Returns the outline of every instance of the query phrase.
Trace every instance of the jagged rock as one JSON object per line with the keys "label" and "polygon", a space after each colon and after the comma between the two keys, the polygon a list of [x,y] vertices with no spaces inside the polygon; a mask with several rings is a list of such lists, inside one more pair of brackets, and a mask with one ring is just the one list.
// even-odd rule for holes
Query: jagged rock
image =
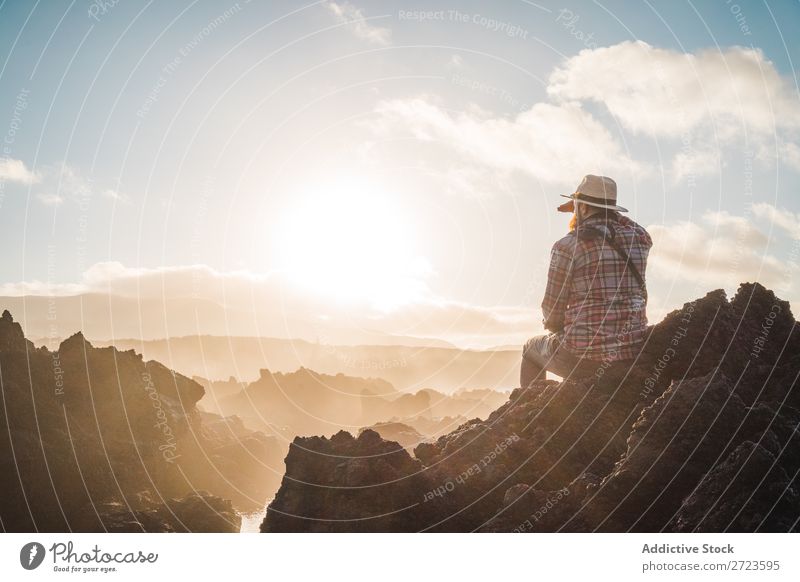
{"label": "jagged rock", "polygon": [[415,531],[421,515],[421,497],[427,486],[424,476],[420,473],[422,465],[397,443],[383,440],[374,430],[364,430],[356,440],[349,432],[341,431],[329,439],[324,437],[295,438],[290,447],[286,462],[287,469],[282,486],[268,510],[269,518],[262,527],[262,531],[312,531],[321,532],[342,530],[363,532],[374,531]]}
{"label": "jagged rock", "polygon": [[36,349],[32,343],[26,340],[20,324],[14,321],[12,316],[8,310],[4,310],[0,319],[0,350],[5,352],[30,350],[33,351]]}
{"label": "jagged rock", "polygon": [[753,532],[762,531],[783,532],[797,530],[800,517],[800,497],[790,478],[773,453],[757,443],[745,440],[728,457],[705,476],[692,494],[686,498],[671,524],[671,530],[681,532]]}
{"label": "jagged rock", "polygon": [[[273,438],[224,423],[213,415],[201,416],[195,405],[205,392],[200,385],[154,361],[146,362],[132,351],[122,352],[112,348],[94,348],[79,332],[62,342],[57,351],[34,347],[7,311],[0,319],[0,367],[3,397],[0,401],[0,491],[0,522],[6,531],[103,531],[100,523],[92,521],[93,507],[103,507],[126,523],[128,518],[113,512],[114,503],[122,503],[144,489],[153,487],[160,497],[180,499],[187,491],[208,490],[213,497],[233,500],[237,509],[250,512],[261,508],[278,485],[284,447]],[[162,525],[144,520],[142,524],[162,532]],[[223,524],[203,517],[207,524]],[[187,502],[180,507],[195,507]]]}
{"label": "jagged rock", "polygon": [[[527,388],[513,391],[508,401],[483,421],[474,418],[433,442],[417,445],[414,459],[403,457],[404,472],[389,471],[369,452],[395,446],[395,454],[403,455],[397,444],[348,438],[296,441],[286,460],[287,474],[262,526],[262,531],[667,531],[728,529],[784,531],[792,527],[794,512],[769,508],[797,507],[795,477],[800,467],[798,392],[796,382],[800,368],[800,335],[788,305],[758,284],[745,283],[730,302],[721,289],[686,304],[649,329],[645,344],[633,365],[599,363],[593,374],[563,382],[540,381]],[[770,459],[776,487],[759,487],[752,501],[744,503],[744,491],[760,473],[762,477]],[[388,514],[366,528],[353,518]],[[390,490],[374,487],[376,481],[387,482],[390,475],[398,475]],[[729,494],[719,489],[727,480],[736,486]],[[777,497],[781,485],[787,492]]]}
{"label": "jagged rock", "polygon": [[402,446],[408,450],[412,450],[421,443],[425,441],[425,437],[412,427],[406,424],[399,422],[381,422],[361,430],[373,430],[386,440],[397,442]]}
{"label": "jagged rock", "polygon": [[132,499],[123,501],[112,501],[85,508],[84,515],[76,525],[78,531],[106,531],[110,533],[162,533],[183,532],[206,533],[239,533],[241,526],[241,518],[236,512],[231,502],[212,495],[205,491],[198,491],[181,498],[158,499],[152,492],[147,491],[136,495]]}
{"label": "jagged rock", "polygon": [[627,442],[627,451],[582,509],[589,516],[588,520],[599,530],[618,531],[659,531],[666,526],[683,500],[726,451],[733,436],[745,417],[746,410],[742,401],[733,391],[733,383],[719,372],[674,383],[650,406],[645,409],[633,426]]}

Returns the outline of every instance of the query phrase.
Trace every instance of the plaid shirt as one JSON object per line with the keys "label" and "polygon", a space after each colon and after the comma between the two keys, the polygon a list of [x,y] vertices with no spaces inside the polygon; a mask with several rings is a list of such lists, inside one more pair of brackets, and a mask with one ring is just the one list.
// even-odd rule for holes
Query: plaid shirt
{"label": "plaid shirt", "polygon": [[[629,268],[623,274],[624,260],[602,236],[591,239],[578,239],[575,232],[571,232],[553,245],[546,289],[542,307],[545,328],[563,335],[563,345],[568,351],[592,360],[616,361],[634,358],[641,344],[647,324],[646,311],[646,295]],[[615,221],[596,215],[585,219],[578,228],[591,225],[605,234],[614,229],[616,241],[627,253],[644,278],[647,258],[652,241],[646,230],[629,218],[619,215]]]}

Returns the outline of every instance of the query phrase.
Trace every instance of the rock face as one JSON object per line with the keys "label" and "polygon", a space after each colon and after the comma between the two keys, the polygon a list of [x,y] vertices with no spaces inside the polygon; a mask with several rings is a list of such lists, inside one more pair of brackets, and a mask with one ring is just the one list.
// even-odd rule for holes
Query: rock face
{"label": "rock face", "polygon": [[496,531],[500,532],[595,531],[796,531],[800,517],[798,494],[800,403],[797,381],[800,370],[800,335],[788,304],[758,284],[743,284],[730,302],[721,289],[689,303],[650,328],[645,345],[633,365],[599,364],[593,375],[559,382],[541,381],[512,393],[508,401],[483,421],[475,419],[433,442],[417,445],[412,458],[398,443],[383,440],[373,431],[364,431],[357,440],[345,432],[328,439],[296,438],[286,459],[286,475],[261,527],[262,531]]}
{"label": "rock face", "polygon": [[372,430],[380,435],[383,439],[395,442],[403,446],[406,450],[411,451],[418,445],[427,439],[411,426],[400,422],[390,422],[375,423],[374,425],[361,430]]}
{"label": "rock face", "polygon": [[[289,450],[285,463],[293,468],[291,476],[287,474],[272,506],[289,508],[308,503],[314,531],[413,531],[415,521],[422,518],[419,508],[417,491],[426,485],[422,464],[396,443],[384,440],[374,431],[365,429],[357,439],[342,430],[329,439],[324,437],[296,437]],[[302,518],[272,509],[269,531],[306,531]],[[369,508],[361,505],[367,499],[371,500]],[[284,486],[291,479],[292,487]]]}
{"label": "rock face", "polygon": [[120,352],[114,348],[95,348],[79,333],[62,342],[57,351],[36,347],[25,338],[21,328],[7,311],[0,318],[0,491],[0,522],[5,531],[187,531],[230,531],[238,523],[234,508],[248,512],[262,507],[277,485],[282,468],[283,447],[274,438],[244,429],[238,421],[198,412],[196,405],[205,392],[199,384],[153,361],[146,362],[133,351]]}
{"label": "rock face", "polygon": [[199,491],[178,499],[171,498],[156,499],[148,492],[139,494],[124,502],[116,501],[103,503],[91,508],[87,508],[75,524],[80,531],[106,531],[110,533],[172,533],[176,532],[213,533],[232,533],[239,532],[241,527],[241,517],[236,512],[231,501],[219,498],[204,491]]}

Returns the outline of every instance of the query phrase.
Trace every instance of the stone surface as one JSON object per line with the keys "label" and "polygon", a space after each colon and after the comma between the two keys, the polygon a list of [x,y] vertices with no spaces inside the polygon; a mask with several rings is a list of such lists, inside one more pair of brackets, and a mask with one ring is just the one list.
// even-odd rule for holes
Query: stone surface
{"label": "stone surface", "polygon": [[[145,361],[132,350],[123,352],[112,348],[94,348],[79,332],[62,342],[56,351],[38,348],[25,338],[21,328],[7,311],[0,318],[0,380],[3,397],[0,401],[0,491],[0,522],[6,531],[105,531],[101,522],[106,516],[115,530],[131,520],[113,507],[127,507],[144,491],[160,499],[187,499],[198,490],[206,490],[208,499],[229,499],[241,512],[261,509],[278,484],[282,470],[283,446],[273,438],[246,429],[235,420],[202,413],[195,407],[205,392],[200,385],[154,361]],[[205,530],[216,524],[229,532],[231,521],[214,520],[212,509],[184,501],[187,519]],[[162,525],[154,525],[157,531],[163,531]]]}
{"label": "stone surface", "polygon": [[743,284],[730,302],[720,289],[683,306],[649,329],[644,347],[632,365],[599,364],[593,375],[561,382],[541,381],[515,392],[484,421],[473,419],[434,441],[416,446],[413,459],[399,446],[371,434],[363,440],[342,433],[329,440],[315,438],[296,440],[286,460],[286,475],[262,525],[262,531],[725,531],[797,531],[797,477],[800,464],[797,430],[799,424],[797,376],[800,371],[800,335],[788,305],[759,284]]}

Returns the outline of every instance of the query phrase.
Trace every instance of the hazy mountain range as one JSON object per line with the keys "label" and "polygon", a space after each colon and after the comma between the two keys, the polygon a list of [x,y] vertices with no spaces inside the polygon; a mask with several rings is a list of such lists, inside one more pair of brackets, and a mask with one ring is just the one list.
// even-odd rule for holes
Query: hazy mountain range
{"label": "hazy mountain range", "polygon": [[212,379],[227,379],[231,377],[245,382],[259,379],[261,368],[274,372],[289,373],[304,367],[326,375],[343,373],[349,376],[382,379],[392,384],[398,391],[414,391],[429,387],[447,393],[463,389],[510,389],[518,383],[519,350],[486,351],[441,347],[390,345],[347,346],[271,338],[191,336],[156,340],[117,339],[112,342],[93,340],[96,345],[113,345],[124,350],[133,349],[147,358],[156,360],[183,374]]}
{"label": "hazy mountain range", "polygon": [[[351,376],[386,380],[401,392],[431,388],[447,393],[462,389],[510,389],[516,384],[519,348],[480,350],[461,349],[441,340],[388,334],[355,326],[344,328],[332,323],[278,320],[212,301],[188,297],[172,299],[135,299],[113,294],[85,293],[71,296],[28,295],[23,297],[0,297],[0,307],[14,313],[26,336],[37,345],[55,349],[61,341],[79,331],[96,346],[114,346],[123,350],[134,349],[148,359],[156,360],[183,374],[216,380],[234,379],[247,382],[259,379],[261,369],[287,373],[306,368],[325,374],[344,373]],[[283,337],[290,330],[293,336]]]}
{"label": "hazy mountain range", "polygon": [[453,347],[451,343],[438,339],[394,335],[354,325],[345,327],[333,323],[287,317],[279,312],[271,316],[265,311],[255,311],[235,303],[224,305],[216,300],[178,295],[169,299],[144,296],[127,296],[108,293],[82,293],[73,295],[42,295],[6,296],[0,297],[0,309],[6,309],[13,313],[28,337],[38,344],[51,340],[56,343],[79,331],[94,341],[108,341],[112,338],[141,338],[148,339],[200,335],[293,338],[343,345],[389,345]]}
{"label": "hazy mountain range", "polygon": [[316,434],[331,435],[342,429],[356,431],[363,427],[389,421],[405,423],[423,436],[420,441],[454,429],[466,420],[478,417],[484,418],[506,400],[508,393],[489,390],[464,390],[451,394],[446,394],[430,389],[409,393],[398,392],[390,383],[380,379],[365,379],[341,374],[327,375],[303,368],[291,373],[274,373],[263,369],[258,380],[249,384],[233,382],[210,382],[198,379],[207,389],[206,396],[199,405],[203,409],[226,417],[234,415],[242,419],[249,428],[261,430],[269,434],[299,435]]}
{"label": "hazy mountain range", "polygon": [[370,425],[388,437],[402,435],[410,448],[454,429],[469,418],[487,416],[508,395],[490,390],[461,390],[449,395],[428,389],[411,393],[401,392],[384,379],[320,373],[304,368],[284,374],[261,369],[254,383],[232,379],[214,382],[197,377],[191,379],[131,349],[94,346],[79,332],[51,348],[34,346],[7,310],[0,320],[0,485],[6,494],[0,500],[0,528],[12,531],[239,531],[242,513],[260,510],[272,497],[284,472],[283,461],[291,441],[300,434],[334,434],[344,428],[355,432]]}

